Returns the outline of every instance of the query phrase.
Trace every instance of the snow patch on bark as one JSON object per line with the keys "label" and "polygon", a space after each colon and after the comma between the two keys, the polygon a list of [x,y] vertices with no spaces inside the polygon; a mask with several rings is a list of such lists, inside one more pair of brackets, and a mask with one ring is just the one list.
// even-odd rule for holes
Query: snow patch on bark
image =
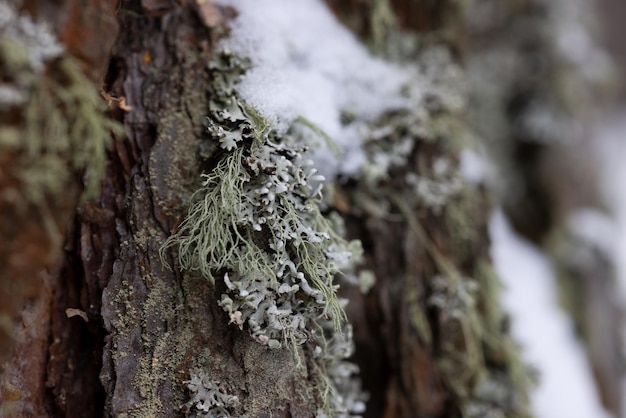
{"label": "snow patch on bark", "polygon": [[341,25],[321,0],[220,0],[221,4],[234,7],[238,13],[231,25],[231,36],[222,42],[222,46],[237,54],[251,58],[252,66],[237,88],[240,95],[262,115],[274,123],[278,132],[285,132],[296,120],[304,120],[325,133],[340,148],[341,163],[324,139],[316,135],[319,148],[314,155],[317,169],[328,178],[340,173],[352,174],[358,171],[365,159],[361,146],[362,138],[366,129],[364,123],[375,119],[388,110],[407,106],[408,101],[401,92],[410,79],[408,72],[399,67],[372,56],[353,34]]}
{"label": "snow patch on bark", "polygon": [[518,236],[507,222],[501,211],[496,211],[490,219],[491,252],[496,270],[502,279],[506,288],[502,298],[503,305],[512,316],[512,334],[522,347],[522,356],[525,362],[536,368],[540,374],[539,383],[535,391],[531,393],[532,407],[537,418],[563,417],[574,418],[606,418],[610,416],[601,406],[594,383],[592,373],[581,346],[576,339],[572,322],[558,306],[554,270],[547,256],[538,248]]}

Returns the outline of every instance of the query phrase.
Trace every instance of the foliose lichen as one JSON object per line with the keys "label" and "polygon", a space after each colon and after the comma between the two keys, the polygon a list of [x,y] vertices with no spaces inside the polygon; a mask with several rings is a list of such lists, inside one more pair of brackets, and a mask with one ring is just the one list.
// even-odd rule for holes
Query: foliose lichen
{"label": "foliose lichen", "polygon": [[239,404],[239,400],[237,396],[229,395],[219,386],[218,382],[213,381],[204,371],[191,372],[190,379],[184,382],[191,394],[191,399],[181,407],[186,412],[188,416],[195,418],[201,417],[212,418],[227,418],[231,417],[232,409]]}
{"label": "foliose lichen", "polygon": [[[463,116],[468,110],[467,76],[454,60],[446,46],[426,44],[401,38],[402,44],[394,49],[402,60],[410,57],[417,62],[421,94],[412,98],[413,108],[394,111],[383,116],[371,129],[365,141],[366,161],[360,179],[360,188],[355,200],[362,210],[372,217],[406,223],[427,261],[432,263],[425,278],[407,278],[406,292],[411,324],[423,343],[437,345],[436,367],[460,416],[525,417],[530,416],[526,389],[529,385],[529,372],[521,363],[514,345],[503,329],[506,319],[498,300],[499,281],[482,255],[480,225],[489,203],[484,195],[484,184],[474,184],[464,177],[459,166],[459,152],[476,144],[475,132]],[[426,291],[418,295],[416,288],[417,280]],[[422,219],[436,220],[436,227],[425,224]]]}
{"label": "foliose lichen", "polygon": [[[471,141],[469,134],[459,115],[466,110],[465,78],[461,68],[455,63],[448,49],[441,46],[425,46],[415,43],[404,47],[397,57],[392,53],[392,57],[399,60],[401,55],[405,61],[407,56],[418,57],[409,63],[415,67],[412,76],[417,87],[407,88],[406,92],[407,100],[406,106],[387,112],[376,122],[371,124],[364,138],[364,147],[367,158],[360,174],[369,187],[375,188],[391,178],[397,169],[404,167],[420,142],[441,144],[448,152],[457,151],[468,146]],[[442,156],[427,170],[412,170],[404,179],[417,193],[410,194],[422,199],[428,207],[441,206],[460,190],[458,175],[454,169],[454,163],[448,160],[446,156]]]}
{"label": "foliose lichen", "polygon": [[331,317],[338,331],[345,316],[337,299],[333,277],[358,246],[356,242],[348,243],[334,232],[320,210],[322,179],[316,172],[306,155],[308,147],[291,131],[280,138],[264,118],[234,94],[233,85],[224,74],[241,65],[235,56],[224,53],[213,67],[220,88],[215,88],[208,125],[208,130],[212,140],[220,143],[212,171],[203,175],[202,186],[193,196],[186,219],[178,232],[169,239],[165,247],[177,244],[179,261],[183,269],[198,272],[213,281],[220,277],[223,289],[219,304],[229,314],[231,322],[243,329],[244,325],[259,342],[278,349],[284,341],[302,343],[307,337],[307,325],[311,318],[321,315]]}
{"label": "foliose lichen", "polygon": [[[308,146],[300,128],[294,127],[280,136],[258,112],[238,97],[234,87],[246,68],[246,61],[224,51],[210,63],[213,78],[208,125],[209,138],[199,149],[206,168],[201,186],[190,199],[187,216],[176,233],[169,238],[161,252],[175,246],[181,268],[201,275],[212,282],[219,295],[218,305],[228,314],[230,323],[247,332],[258,342],[272,349],[288,346],[292,349],[307,342],[314,349],[320,401],[325,404],[324,411],[333,416],[338,411],[347,414],[364,408],[364,404],[343,395],[347,383],[341,381],[357,371],[344,360],[352,351],[338,348],[337,340],[351,345],[350,336],[344,334],[346,316],[336,293],[334,278],[342,268],[349,266],[360,252],[360,242],[347,242],[334,229],[332,223],[321,210],[323,178],[317,174],[312,162],[307,156]],[[302,367],[299,356],[295,356],[298,367]]]}
{"label": "foliose lichen", "polygon": [[316,418],[356,418],[366,411],[367,396],[362,390],[358,379],[359,367],[346,359],[352,356],[355,348],[352,338],[352,329],[350,325],[345,325],[343,335],[337,335],[327,321],[316,331],[327,334],[321,339],[318,335],[316,339],[320,344],[314,350],[314,357],[323,364],[325,371],[320,370],[316,372],[324,379],[320,385],[321,397],[324,401],[316,414]]}

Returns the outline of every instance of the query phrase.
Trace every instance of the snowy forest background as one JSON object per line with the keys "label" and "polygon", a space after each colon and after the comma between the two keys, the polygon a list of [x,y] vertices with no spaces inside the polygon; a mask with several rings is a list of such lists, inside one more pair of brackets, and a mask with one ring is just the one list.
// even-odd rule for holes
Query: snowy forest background
{"label": "snowy forest background", "polygon": [[626,5],[619,0],[135,0],[113,1],[85,0],[0,0],[0,303],[0,417],[267,417],[625,417],[626,195],[626,43],[622,26]]}

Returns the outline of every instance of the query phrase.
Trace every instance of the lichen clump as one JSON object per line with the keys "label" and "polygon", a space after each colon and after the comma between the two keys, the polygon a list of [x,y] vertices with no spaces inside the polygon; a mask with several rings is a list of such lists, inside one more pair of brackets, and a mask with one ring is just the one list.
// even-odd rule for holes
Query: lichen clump
{"label": "lichen clump", "polygon": [[324,327],[329,335],[325,338],[322,346],[317,347],[314,354],[325,366],[325,381],[323,398],[325,402],[317,411],[316,418],[348,418],[357,417],[366,410],[367,395],[362,391],[358,377],[359,367],[346,359],[351,357],[355,349],[352,337],[352,327],[348,323],[344,328],[344,335],[337,335],[328,324]]}
{"label": "lichen clump", "polygon": [[210,379],[206,373],[202,371],[191,373],[190,380],[184,382],[191,393],[192,397],[183,407],[189,414],[189,416],[194,417],[219,418],[230,417],[232,408],[240,404],[237,396],[230,395],[226,393],[219,387],[218,383]]}
{"label": "lichen clump", "polygon": [[85,197],[92,197],[97,193],[106,158],[106,145],[110,138],[111,129],[119,129],[119,125],[107,118],[103,111],[106,106],[91,81],[81,72],[79,64],[75,59],[64,54],[64,49],[46,25],[33,21],[30,17],[22,15],[9,3],[0,2],[0,70],[3,78],[0,84],[0,147],[5,155],[13,155],[12,169],[1,172],[0,178],[13,179],[19,184],[20,197],[12,196],[13,190],[5,190],[2,197],[16,202],[31,203],[43,210],[53,201],[64,195],[73,175],[85,171]]}
{"label": "lichen clump", "polygon": [[307,340],[309,323],[319,316],[331,318],[338,331],[345,316],[336,295],[333,277],[358,247],[358,243],[348,243],[335,233],[320,211],[322,177],[317,175],[311,160],[307,158],[307,146],[295,128],[279,136],[269,123],[235,94],[234,87],[244,62],[226,52],[212,65],[215,78],[208,129],[212,140],[221,145],[209,158],[215,168],[203,176],[202,186],[193,196],[186,219],[167,245],[177,244],[180,266],[187,271],[196,271],[213,281],[221,279],[215,286],[222,292],[219,304],[230,315],[230,321],[242,329],[246,327],[253,337],[272,348],[279,348],[286,342],[300,344]]}
{"label": "lichen clump", "polygon": [[[351,338],[343,333],[346,320],[345,313],[336,293],[335,275],[353,262],[360,250],[360,242],[347,242],[334,230],[331,221],[321,213],[323,177],[318,175],[309,158],[304,126],[294,126],[281,135],[254,109],[237,96],[235,87],[246,67],[245,61],[230,53],[222,52],[208,65],[212,71],[210,114],[208,118],[209,139],[200,145],[200,155],[206,170],[202,177],[202,184],[190,199],[187,216],[176,233],[169,238],[161,251],[164,258],[167,248],[176,247],[179,262],[183,270],[201,275],[212,282],[218,295],[218,303],[229,316],[229,323],[249,332],[256,341],[272,349],[288,346],[293,349],[304,343],[313,350],[320,390],[322,410],[332,414],[342,412],[346,416],[364,409],[364,402],[349,401],[363,395],[344,396],[337,378],[348,378],[356,371],[341,362],[353,351],[335,349],[339,340],[351,346]],[[334,377],[328,372],[329,367],[341,374]],[[300,356],[295,355],[297,366],[303,367]],[[340,366],[333,369],[331,363]]]}

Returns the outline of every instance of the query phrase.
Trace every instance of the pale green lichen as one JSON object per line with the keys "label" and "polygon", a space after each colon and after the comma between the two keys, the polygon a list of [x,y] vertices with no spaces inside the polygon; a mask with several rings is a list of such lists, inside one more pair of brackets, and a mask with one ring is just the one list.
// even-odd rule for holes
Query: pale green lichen
{"label": "pale green lichen", "polygon": [[[351,338],[342,334],[346,317],[336,293],[335,276],[360,254],[360,243],[345,241],[332,227],[337,220],[328,220],[321,212],[323,178],[317,175],[312,162],[307,156],[307,143],[301,129],[291,129],[280,136],[264,118],[237,96],[234,87],[245,69],[245,62],[228,53],[221,53],[210,65],[213,77],[208,128],[210,139],[200,147],[200,155],[208,168],[201,185],[191,198],[186,218],[176,233],[169,238],[162,249],[163,259],[168,248],[177,248],[179,266],[184,270],[198,273],[210,281],[219,294],[218,303],[229,316],[231,324],[249,332],[258,342],[273,349],[289,346],[295,352],[296,346],[308,342],[316,347],[315,361],[321,371],[315,375],[324,389],[320,391],[320,402],[328,405],[323,409],[333,416],[338,410],[347,413],[355,408],[363,410],[364,404],[350,404],[352,398],[341,395],[345,385],[338,380],[349,368],[345,359],[352,351],[332,349],[339,340],[351,345]],[[296,366],[303,367],[299,355],[295,355]],[[322,322],[328,329],[319,333]]]}
{"label": "pale green lichen", "polygon": [[407,174],[405,178],[406,183],[414,188],[414,192],[421,204],[431,209],[436,214],[440,214],[448,202],[460,193],[463,187],[463,182],[461,176],[448,159],[441,157],[434,161],[431,170],[420,175],[412,172]]}
{"label": "pale green lichen", "polygon": [[[459,115],[466,111],[465,82],[461,69],[453,60],[448,49],[440,46],[421,47],[418,43],[402,54],[418,56],[414,77],[417,87],[406,91],[409,107],[387,113],[371,125],[364,139],[364,147],[367,158],[360,174],[369,187],[377,187],[394,176],[394,171],[405,166],[420,141],[431,143],[442,143],[444,148],[453,151],[466,147],[470,139],[468,132]],[[403,174],[426,206],[439,208],[459,191],[460,184],[456,175],[451,168],[453,164],[443,156],[433,163],[428,173],[411,171],[407,174]]]}
{"label": "pale green lichen", "polygon": [[[444,317],[438,328],[440,351],[438,367],[446,384],[450,389],[465,417],[477,417],[488,411],[488,417],[529,417],[528,400],[525,390],[531,383],[530,370],[522,364],[516,347],[503,328],[507,319],[500,306],[498,296],[500,285],[498,278],[486,260],[478,260],[471,277],[463,276],[456,265],[436,248],[415,219],[407,219],[412,229],[435,263],[441,274],[428,279],[431,290],[427,303]],[[416,328],[426,342],[432,338],[428,323],[424,318],[416,323]],[[420,319],[421,309],[413,300],[412,320]],[[407,205],[396,201],[406,217],[412,217]],[[459,204],[455,201],[447,206]]]}
{"label": "pale green lichen", "polygon": [[179,263],[183,269],[198,272],[212,281],[218,276],[225,287],[219,303],[230,316],[231,322],[243,329],[244,323],[255,338],[271,347],[281,347],[281,341],[304,341],[307,337],[307,322],[319,315],[330,316],[338,331],[345,316],[336,297],[333,277],[338,271],[338,266],[351,256],[353,247],[336,234],[322,215],[319,208],[321,181],[315,174],[311,161],[306,158],[306,147],[292,131],[280,137],[258,113],[236,97],[228,74],[237,73],[236,57],[225,54],[214,68],[216,81],[208,129],[213,141],[219,141],[221,148],[213,169],[203,176],[202,186],[193,196],[186,220],[182,223],[178,232],[169,239],[164,248],[177,245]]}
{"label": "pale green lichen", "polygon": [[316,413],[316,418],[358,418],[366,409],[367,395],[362,391],[358,377],[359,369],[357,365],[346,360],[353,355],[355,349],[352,337],[352,328],[348,323],[344,328],[343,335],[336,334],[328,321],[325,323],[321,323],[319,328],[315,330],[316,339],[320,344],[314,349],[314,357],[322,364],[324,369],[319,368],[315,371],[321,382],[318,389],[323,403]]}
{"label": "pale green lichen", "polygon": [[[63,48],[46,26],[18,13],[9,3],[0,2],[0,65],[3,77],[0,89],[0,146],[4,153],[14,153],[16,161],[11,172],[6,172],[2,175],[16,179],[21,185],[20,189],[25,199],[22,204],[31,203],[43,210],[49,203],[50,198],[56,199],[66,191],[67,184],[75,174],[85,171],[85,198],[92,197],[97,193],[106,158],[105,151],[112,129],[120,129],[118,125],[104,115],[103,110],[106,106],[93,84],[81,71],[79,63],[75,59],[63,54]],[[4,199],[12,199],[17,205],[19,200],[5,193]]]}
{"label": "pale green lichen", "polygon": [[228,394],[214,381],[203,371],[191,372],[190,379],[184,382],[191,393],[191,399],[181,408],[186,412],[188,416],[195,418],[201,417],[212,418],[227,418],[231,417],[233,408],[237,407],[239,403],[238,397]]}
{"label": "pale green lichen", "polygon": [[[401,59],[411,56],[417,59],[422,89],[413,109],[396,111],[383,116],[371,129],[365,143],[367,161],[359,179],[362,183],[355,200],[362,210],[374,217],[397,222],[405,222],[425,260],[431,275],[422,279],[406,277],[405,292],[410,323],[422,344],[438,346],[437,369],[460,416],[525,417],[530,416],[526,389],[529,385],[529,371],[521,364],[516,348],[504,328],[506,318],[499,305],[497,294],[499,282],[481,255],[484,239],[481,225],[488,203],[481,184],[474,184],[464,178],[459,167],[459,152],[473,143],[472,130],[463,116],[467,111],[466,77],[444,46],[423,45],[417,40],[412,44],[402,37],[405,44],[389,51],[400,51]],[[423,218],[437,221],[435,226],[420,223]],[[436,240],[429,236],[434,230],[438,236]],[[421,281],[421,286],[416,287],[416,279]]]}

